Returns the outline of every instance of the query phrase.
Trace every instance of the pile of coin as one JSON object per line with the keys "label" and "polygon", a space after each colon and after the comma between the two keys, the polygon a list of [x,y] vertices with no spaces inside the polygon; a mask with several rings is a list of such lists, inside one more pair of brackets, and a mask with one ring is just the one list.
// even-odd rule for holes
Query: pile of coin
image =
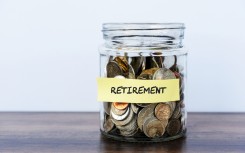
{"label": "pile of coin", "polygon": [[137,79],[150,80],[154,80],[179,79],[180,83],[180,100],[176,101],[157,103],[138,103],[114,102],[104,102],[104,117],[103,126],[104,132],[109,133],[113,135],[119,135],[127,137],[140,137],[145,136],[150,138],[167,137],[173,136],[177,135],[185,130],[185,126],[184,93],[184,74],[180,71],[183,71],[183,66],[177,64],[177,56],[173,56],[174,61],[172,65],[167,68],[164,63],[168,62],[166,57],[162,56],[156,56],[142,57],[144,56],[134,57],[119,56],[115,57],[110,57],[106,66],[106,77],[110,78]]}

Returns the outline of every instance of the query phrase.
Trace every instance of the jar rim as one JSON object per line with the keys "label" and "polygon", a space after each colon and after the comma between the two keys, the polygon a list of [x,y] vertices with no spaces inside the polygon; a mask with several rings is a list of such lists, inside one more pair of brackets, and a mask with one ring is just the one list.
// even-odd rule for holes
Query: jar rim
{"label": "jar rim", "polygon": [[129,30],[155,30],[172,29],[185,29],[185,27],[184,23],[103,23],[102,27],[103,27],[102,31],[112,31]]}

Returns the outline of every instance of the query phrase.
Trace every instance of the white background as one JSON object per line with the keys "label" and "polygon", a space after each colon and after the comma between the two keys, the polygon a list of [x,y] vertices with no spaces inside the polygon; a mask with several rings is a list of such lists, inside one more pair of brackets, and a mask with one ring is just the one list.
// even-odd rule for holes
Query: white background
{"label": "white background", "polygon": [[169,1],[159,0],[90,0],[86,1],[80,0],[28,0],[0,0],[0,111],[98,111],[100,105],[96,100],[96,78],[99,74],[99,66],[98,45],[102,43],[101,23],[106,22],[182,22],[186,24],[185,43],[189,47],[188,68],[188,87],[189,93],[187,105],[189,111],[227,111],[231,112],[245,111],[245,5],[245,0],[189,0],[181,1],[173,0]]}

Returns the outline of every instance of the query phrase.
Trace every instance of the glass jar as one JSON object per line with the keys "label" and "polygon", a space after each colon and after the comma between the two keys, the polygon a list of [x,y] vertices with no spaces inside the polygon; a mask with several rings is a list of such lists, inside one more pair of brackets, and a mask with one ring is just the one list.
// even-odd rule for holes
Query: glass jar
{"label": "glass jar", "polygon": [[182,41],[184,37],[184,30],[185,28],[183,23],[105,23],[103,26],[103,33],[104,43],[100,48],[100,78],[97,79],[98,87],[98,101],[101,101],[100,120],[100,125],[101,133],[107,137],[117,140],[135,142],[156,142],[167,141],[179,138],[185,135],[186,131],[186,123],[187,115],[185,107],[186,98],[187,56],[187,52],[183,47]]}

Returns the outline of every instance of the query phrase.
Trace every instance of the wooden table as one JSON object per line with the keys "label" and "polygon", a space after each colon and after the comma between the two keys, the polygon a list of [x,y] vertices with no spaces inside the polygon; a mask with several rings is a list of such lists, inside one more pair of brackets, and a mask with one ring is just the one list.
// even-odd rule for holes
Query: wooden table
{"label": "wooden table", "polygon": [[100,133],[99,128],[99,113],[0,113],[0,153],[31,153],[35,152],[46,153],[98,153],[123,153],[127,152],[134,153],[143,153],[159,152],[178,153],[182,152],[193,153],[233,153],[245,152],[245,114],[239,113],[188,113],[188,124],[187,137],[173,141],[160,143],[130,143],[113,141],[103,137]]}

